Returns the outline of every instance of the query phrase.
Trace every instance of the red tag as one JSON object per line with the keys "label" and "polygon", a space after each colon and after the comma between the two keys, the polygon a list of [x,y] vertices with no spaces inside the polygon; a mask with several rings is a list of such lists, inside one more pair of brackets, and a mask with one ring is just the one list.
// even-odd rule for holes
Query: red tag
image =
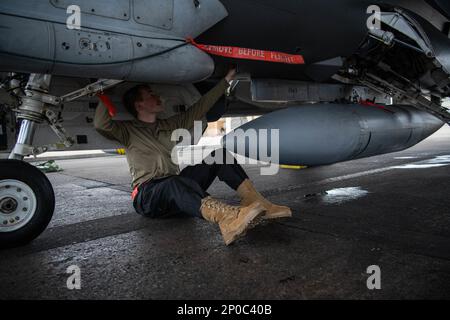
{"label": "red tag", "polygon": [[205,45],[196,43],[192,38],[188,38],[187,41],[198,48],[202,50],[211,54],[226,57],[240,59],[254,60],[270,62],[290,64],[303,64],[305,63],[304,59],[302,55],[293,55],[280,52],[261,50],[227,46]]}
{"label": "red tag", "polygon": [[98,93],[97,95],[102,102],[106,107],[108,109],[109,113],[110,116],[113,117],[117,114],[117,110],[110,98],[107,95]]}
{"label": "red tag", "polygon": [[131,199],[134,200],[138,193],[138,187],[134,188],[134,189],[131,195]]}

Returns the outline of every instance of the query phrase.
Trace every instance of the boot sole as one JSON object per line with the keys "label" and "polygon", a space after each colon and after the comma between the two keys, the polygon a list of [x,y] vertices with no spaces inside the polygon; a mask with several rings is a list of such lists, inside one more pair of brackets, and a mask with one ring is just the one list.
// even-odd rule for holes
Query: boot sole
{"label": "boot sole", "polygon": [[[263,221],[264,220],[268,220],[282,218],[292,217],[292,212],[289,208],[289,210],[285,210],[277,212],[270,214],[270,215],[266,213],[266,214],[262,216]],[[242,206],[249,205],[247,204],[246,204],[241,201],[240,205]]]}
{"label": "boot sole", "polygon": [[254,208],[251,209],[249,214],[246,216],[244,221],[238,229],[232,232],[229,232],[233,235],[232,236],[230,240],[225,241],[225,244],[228,245],[245,235],[246,230],[248,230],[252,222],[258,218],[262,218],[262,216],[265,212],[264,207],[260,204]]}
{"label": "boot sole", "polygon": [[262,219],[267,220],[282,218],[292,217],[292,213],[289,209],[289,211],[281,211],[274,213],[273,213],[269,215],[267,214],[262,217]]}

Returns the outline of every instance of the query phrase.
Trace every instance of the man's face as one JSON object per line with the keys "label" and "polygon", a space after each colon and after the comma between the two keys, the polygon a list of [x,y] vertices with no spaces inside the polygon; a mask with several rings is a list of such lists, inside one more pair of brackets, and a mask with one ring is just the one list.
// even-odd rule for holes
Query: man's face
{"label": "man's face", "polygon": [[145,113],[156,113],[164,111],[164,108],[161,100],[159,96],[152,91],[150,87],[146,87],[146,88],[141,89],[141,101],[136,102],[136,109],[138,113],[144,112]]}

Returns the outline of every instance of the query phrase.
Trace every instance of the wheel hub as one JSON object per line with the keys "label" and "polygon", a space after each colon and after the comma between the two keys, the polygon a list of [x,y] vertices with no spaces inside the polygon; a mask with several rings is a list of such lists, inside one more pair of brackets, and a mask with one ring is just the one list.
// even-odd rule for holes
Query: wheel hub
{"label": "wheel hub", "polygon": [[13,232],[25,226],[33,217],[36,211],[37,205],[37,200],[34,191],[25,183],[19,180],[10,179],[6,180],[0,180],[0,232]]}
{"label": "wheel hub", "polygon": [[10,214],[16,210],[18,205],[18,203],[14,198],[10,197],[6,197],[0,200],[0,212],[6,214]]}

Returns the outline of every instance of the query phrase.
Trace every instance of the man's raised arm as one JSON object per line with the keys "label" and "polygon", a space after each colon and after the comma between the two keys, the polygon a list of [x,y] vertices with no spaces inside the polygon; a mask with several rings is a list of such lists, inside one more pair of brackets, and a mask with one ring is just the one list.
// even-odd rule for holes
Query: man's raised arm
{"label": "man's raised arm", "polygon": [[123,145],[126,146],[128,142],[128,133],[125,127],[119,122],[112,120],[112,119],[105,105],[100,100],[100,102],[96,109],[95,113],[94,122],[94,126],[97,132],[108,139],[117,141]]}
{"label": "man's raised arm", "polygon": [[225,78],[220,81],[217,85],[204,95],[203,95],[201,99],[185,112],[176,115],[169,118],[165,120],[169,126],[174,129],[178,128],[191,129],[194,125],[194,121],[200,121],[206,114],[218,101],[225,93],[226,89],[230,86],[229,82],[234,78],[236,70],[232,69]]}

